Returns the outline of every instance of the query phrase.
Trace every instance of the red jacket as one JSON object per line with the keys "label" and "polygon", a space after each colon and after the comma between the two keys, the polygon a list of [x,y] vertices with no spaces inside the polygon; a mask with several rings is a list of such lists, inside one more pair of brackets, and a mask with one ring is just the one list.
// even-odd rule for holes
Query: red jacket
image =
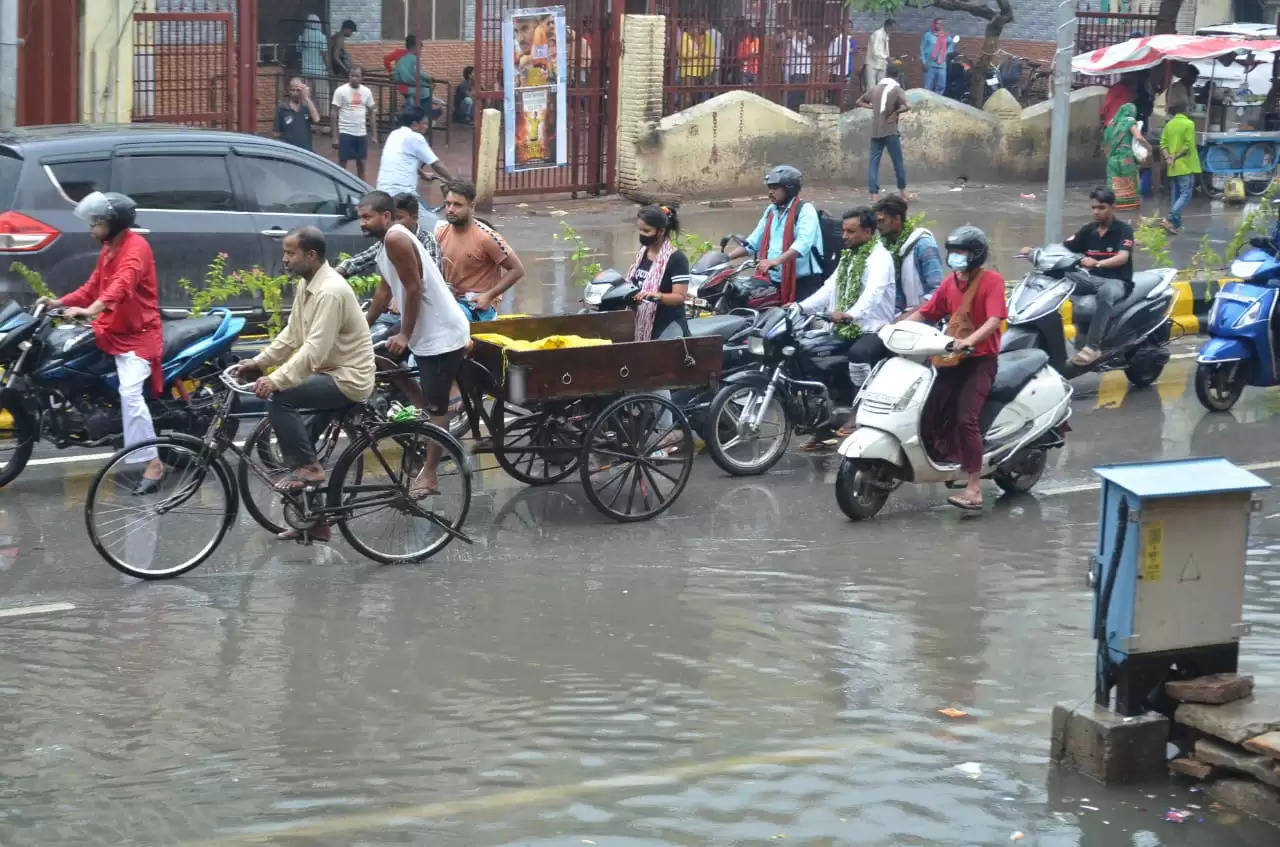
{"label": "red jacket", "polygon": [[158,394],[163,390],[162,354],[163,350],[162,322],[158,304],[158,282],[152,250],[144,237],[126,229],[117,245],[103,244],[95,269],[86,284],[59,300],[66,307],[87,307],[100,299],[108,307],[92,323],[97,343],[103,352],[113,356],[133,352],[151,364],[152,389]]}

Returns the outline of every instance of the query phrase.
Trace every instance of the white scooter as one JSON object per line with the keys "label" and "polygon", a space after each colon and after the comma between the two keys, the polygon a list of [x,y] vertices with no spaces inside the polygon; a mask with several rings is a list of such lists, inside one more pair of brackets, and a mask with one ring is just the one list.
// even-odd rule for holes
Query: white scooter
{"label": "white scooter", "polygon": [[[842,459],[836,482],[836,497],[841,510],[853,520],[867,520],[878,513],[891,493],[901,482],[932,483],[966,480],[967,476],[957,464],[942,462],[929,455],[921,438],[922,415],[937,374],[929,357],[953,352],[955,340],[929,324],[902,322],[884,326],[878,335],[893,356],[878,364],[859,395],[855,431],[838,448]],[[1048,354],[1038,348],[1000,354],[996,381],[982,412],[981,424],[984,435],[984,474],[1006,492],[1028,492],[1043,475],[1049,449],[1063,446],[1073,389],[1050,365]]]}

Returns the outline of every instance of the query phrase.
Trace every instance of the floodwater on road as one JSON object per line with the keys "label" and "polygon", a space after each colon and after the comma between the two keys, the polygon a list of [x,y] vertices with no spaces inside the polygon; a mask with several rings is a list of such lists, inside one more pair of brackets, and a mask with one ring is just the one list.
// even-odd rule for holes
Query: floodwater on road
{"label": "floodwater on road", "polygon": [[[948,510],[941,487],[902,486],[879,519],[853,525],[833,503],[833,457],[792,453],[765,478],[729,479],[701,457],[690,486],[669,514],[651,523],[618,526],[597,514],[574,481],[546,489],[521,489],[496,470],[482,471],[468,528],[477,538],[417,567],[375,567],[343,544],[309,549],[272,540],[243,516],[214,560],[175,582],[142,584],[108,569],[86,544],[80,509],[97,462],[39,465],[0,494],[0,587],[8,610],[48,605],[42,613],[0,618],[0,843],[61,845],[416,844],[445,845],[995,845],[1099,845],[1275,845],[1278,831],[1217,806],[1178,779],[1115,790],[1053,771],[1048,762],[1049,713],[1059,700],[1085,704],[1092,695],[1093,645],[1085,573],[1098,527],[1095,463],[1191,455],[1226,455],[1277,481],[1278,395],[1251,389],[1231,415],[1206,415],[1190,393],[1191,346],[1183,344],[1156,388],[1130,391],[1119,373],[1080,381],[1071,436],[1034,496],[1001,499],[979,520]],[[1268,490],[1250,543],[1242,666],[1265,692],[1280,684],[1280,497]],[[1194,812],[1183,825],[1161,820],[1170,807]]]}

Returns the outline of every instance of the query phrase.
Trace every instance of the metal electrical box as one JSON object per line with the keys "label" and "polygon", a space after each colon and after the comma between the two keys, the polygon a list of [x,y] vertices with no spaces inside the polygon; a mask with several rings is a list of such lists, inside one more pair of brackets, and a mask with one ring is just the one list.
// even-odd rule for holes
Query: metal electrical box
{"label": "metal electrical box", "polygon": [[1220,458],[1100,466],[1094,470],[1103,478],[1098,544],[1091,573],[1094,596],[1094,637],[1099,640],[1097,702],[1108,706],[1111,686],[1117,687],[1116,711],[1122,714],[1141,714],[1146,700],[1175,667],[1180,674],[1236,671],[1239,639],[1247,632],[1242,617],[1246,547],[1254,491],[1270,487],[1263,479]]}

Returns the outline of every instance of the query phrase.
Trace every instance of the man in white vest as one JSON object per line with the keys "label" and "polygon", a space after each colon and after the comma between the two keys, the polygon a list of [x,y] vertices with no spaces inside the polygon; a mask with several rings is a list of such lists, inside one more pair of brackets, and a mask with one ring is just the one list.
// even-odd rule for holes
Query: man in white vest
{"label": "man in white vest", "polygon": [[885,245],[892,254],[897,272],[897,306],[901,311],[914,309],[931,296],[942,283],[945,273],[940,252],[936,241],[929,230],[913,226],[908,219],[908,203],[901,195],[888,195],[877,202],[874,208],[878,229]]}

